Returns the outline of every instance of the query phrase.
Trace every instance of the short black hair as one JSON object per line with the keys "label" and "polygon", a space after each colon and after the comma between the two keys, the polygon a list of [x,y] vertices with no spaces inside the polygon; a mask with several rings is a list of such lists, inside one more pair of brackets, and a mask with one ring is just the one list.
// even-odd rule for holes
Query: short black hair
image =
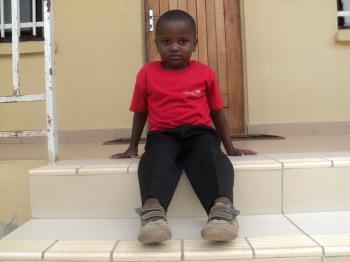
{"label": "short black hair", "polygon": [[191,27],[191,29],[195,35],[197,34],[197,30],[195,21],[191,15],[184,11],[176,9],[177,10],[170,10],[161,15],[158,20],[156,27],[156,32],[155,30],[156,36],[157,36],[159,32],[161,24],[167,21],[186,21],[190,23]]}

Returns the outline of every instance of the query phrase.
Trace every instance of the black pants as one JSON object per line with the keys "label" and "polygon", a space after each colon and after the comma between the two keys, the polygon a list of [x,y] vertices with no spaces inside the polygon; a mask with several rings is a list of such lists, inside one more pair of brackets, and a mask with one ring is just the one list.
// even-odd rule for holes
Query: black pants
{"label": "black pants", "polygon": [[228,197],[232,202],[233,196],[234,170],[231,163],[227,156],[220,149],[220,140],[214,128],[203,126],[195,126],[187,125],[163,131],[149,131],[145,147],[145,152],[142,156],[139,164],[138,175],[142,204],[148,197],[153,197],[157,198],[166,210],[170,203],[183,170],[185,171],[194,190],[206,212],[208,213],[216,198],[221,197]]}

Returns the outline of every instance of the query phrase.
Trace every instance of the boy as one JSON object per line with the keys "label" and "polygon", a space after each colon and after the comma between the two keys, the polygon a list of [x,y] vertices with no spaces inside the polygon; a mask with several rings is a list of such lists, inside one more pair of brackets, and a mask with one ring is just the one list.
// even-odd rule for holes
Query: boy
{"label": "boy", "polygon": [[[162,242],[171,238],[171,232],[165,216],[183,169],[185,170],[193,188],[208,215],[208,221],[201,233],[203,238],[212,241],[228,241],[237,237],[238,231],[238,225],[235,218],[239,212],[234,209],[232,202],[234,174],[232,164],[226,155],[220,149],[221,140],[228,155],[232,156],[249,154],[256,154],[252,151],[234,148],[230,139],[226,119],[222,109],[223,105],[215,75],[211,69],[207,66],[195,61],[190,61],[191,54],[195,50],[197,42],[195,22],[191,16],[185,12],[178,10],[173,10],[165,13],[159,18],[156,28],[156,44],[162,60],[145,65],[137,76],[133,97],[130,110],[134,112],[132,135],[129,148],[123,153],[115,154],[111,158],[118,158],[137,157],[138,142],[147,119],[149,120],[149,130],[145,147],[145,151],[140,160],[138,173],[142,202],[142,208],[138,209],[141,219],[141,227],[138,238],[139,241],[146,244]],[[214,123],[216,130],[210,126]]]}

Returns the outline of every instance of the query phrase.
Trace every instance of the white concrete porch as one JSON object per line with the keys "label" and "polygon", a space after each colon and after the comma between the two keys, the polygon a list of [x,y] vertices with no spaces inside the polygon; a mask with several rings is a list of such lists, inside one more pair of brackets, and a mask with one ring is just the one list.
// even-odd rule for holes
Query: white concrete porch
{"label": "white concrete porch", "polygon": [[[107,160],[108,156],[123,149],[128,145],[116,146],[102,146],[96,143],[61,144],[63,161],[30,171],[32,219],[0,241],[0,261],[183,261],[254,261],[265,262],[324,261],[339,262],[350,261],[350,176],[350,136],[296,136],[281,140],[275,140],[235,142],[235,146],[259,151],[259,156],[237,157],[231,158],[236,170],[235,203],[242,213],[239,217],[240,229],[240,238],[224,245],[211,244],[200,240],[200,230],[205,220],[205,216],[186,179],[181,180],[168,214],[173,233],[173,240],[162,245],[145,247],[138,244],[136,238],[139,223],[133,209],[139,205],[136,170],[137,166],[137,159],[117,160]],[[30,144],[2,144],[0,150],[1,158],[15,159],[16,157],[38,159],[44,158],[46,147]],[[127,200],[124,195],[130,196]]]}

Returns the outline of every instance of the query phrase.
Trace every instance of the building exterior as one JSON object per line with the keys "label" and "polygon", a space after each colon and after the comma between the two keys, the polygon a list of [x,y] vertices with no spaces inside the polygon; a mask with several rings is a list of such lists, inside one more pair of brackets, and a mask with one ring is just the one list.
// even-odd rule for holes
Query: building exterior
{"label": "building exterior", "polygon": [[[244,123],[248,133],[301,134],[350,133],[350,88],[350,38],[349,29],[337,29],[337,0],[241,0],[241,29],[243,54],[244,102]],[[133,88],[135,76],[141,66],[146,62],[145,18],[144,0],[55,0],[55,33],[57,122],[59,131],[63,139],[72,135],[87,134],[95,139],[128,135],[131,127],[132,113],[128,110]],[[30,41],[20,43],[22,91],[27,94],[43,92],[45,86],[44,69],[44,46],[42,41]],[[0,104],[0,130],[46,129],[45,106],[43,102],[29,104]],[[0,96],[12,95],[11,48],[10,43],[0,43]],[[22,171],[15,171],[9,162],[1,164],[0,169],[5,173],[14,173],[11,179],[18,185],[27,170],[42,164],[46,161],[39,161],[35,164],[25,163],[17,164]],[[13,204],[7,203],[5,215],[0,213],[0,220],[9,222],[16,209]],[[26,207],[21,209],[19,224],[28,218],[28,200],[24,200]],[[0,199],[4,199],[1,194],[9,194],[15,187],[10,187],[0,193]],[[0,185],[8,184],[8,178],[0,176]],[[21,202],[29,192],[21,192]]]}
{"label": "building exterior", "polygon": [[[305,132],[310,132],[309,125],[339,122],[343,124],[350,121],[348,97],[350,92],[347,87],[350,80],[348,71],[350,50],[349,41],[335,41],[338,33],[337,20],[337,2],[333,0],[316,1],[290,0],[285,1],[271,0],[243,0],[241,4],[241,11],[245,88],[245,124],[250,132],[268,132],[267,127],[271,125],[276,127],[282,124],[292,124],[304,128]],[[58,131],[68,131],[95,130],[101,131],[130,129],[132,115],[128,110],[133,88],[135,74],[145,61],[144,12],[143,1],[107,0],[102,2],[97,0],[77,1],[60,0],[55,2],[56,72]],[[0,105],[0,130],[36,129],[45,127],[45,112],[43,103]],[[43,43],[39,42],[21,42],[21,79],[24,93],[36,93],[44,89],[43,60]],[[12,93],[11,55],[9,43],[0,43],[0,96],[8,95]]]}

